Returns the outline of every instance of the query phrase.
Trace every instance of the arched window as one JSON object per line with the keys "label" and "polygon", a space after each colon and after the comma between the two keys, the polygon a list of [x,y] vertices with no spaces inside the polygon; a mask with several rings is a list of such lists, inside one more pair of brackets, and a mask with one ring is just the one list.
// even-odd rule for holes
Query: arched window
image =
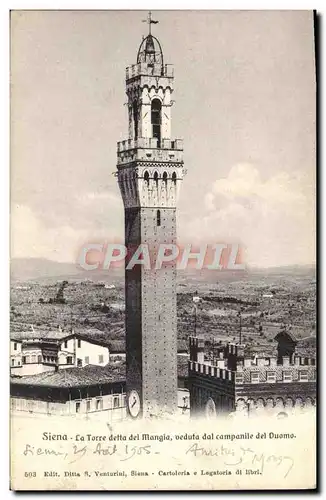
{"label": "arched window", "polygon": [[156,184],[156,188],[158,185],[158,175],[157,171],[155,171],[154,176],[154,180]]}
{"label": "arched window", "polygon": [[167,174],[165,171],[163,174],[163,180],[165,184],[166,187],[167,184]]}
{"label": "arched window", "polygon": [[160,210],[157,210],[157,226],[161,226],[161,215]]}
{"label": "arched window", "polygon": [[172,175],[172,180],[174,184],[176,184],[177,178],[176,174],[174,171]]}
{"label": "arched window", "polygon": [[134,137],[136,141],[138,138],[138,110],[137,101],[135,100],[134,99],[132,107],[133,111],[134,132]]}
{"label": "arched window", "polygon": [[149,175],[148,171],[145,171],[144,176],[145,183],[146,183],[148,187],[149,184]]}
{"label": "arched window", "polygon": [[156,98],[154,98],[151,103],[151,116],[152,130],[152,134],[153,138],[157,138],[158,140],[158,147],[160,147],[161,137],[161,110],[162,106],[160,100]]}

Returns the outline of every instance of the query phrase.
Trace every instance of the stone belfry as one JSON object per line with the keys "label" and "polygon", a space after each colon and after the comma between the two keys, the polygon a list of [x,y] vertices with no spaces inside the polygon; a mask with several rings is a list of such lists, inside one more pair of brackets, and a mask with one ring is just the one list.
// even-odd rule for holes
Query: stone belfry
{"label": "stone belfry", "polygon": [[[126,393],[128,414],[132,417],[162,415],[176,411],[177,407],[177,324],[176,301],[176,265],[172,262],[163,264],[161,269],[155,269],[156,257],[163,244],[176,244],[176,210],[177,196],[183,176],[183,140],[171,138],[171,114],[173,86],[173,68],[165,63],[160,42],[151,33],[151,24],[157,24],[148,14],[149,33],[142,41],[138,50],[137,63],[126,68],[126,86],[129,126],[129,138],[118,143],[117,177],[124,204],[125,218],[125,243],[128,250],[125,275],[126,317]],[[140,246],[145,250],[139,256],[144,259],[146,247],[149,251],[151,265],[131,265],[130,258]]]}

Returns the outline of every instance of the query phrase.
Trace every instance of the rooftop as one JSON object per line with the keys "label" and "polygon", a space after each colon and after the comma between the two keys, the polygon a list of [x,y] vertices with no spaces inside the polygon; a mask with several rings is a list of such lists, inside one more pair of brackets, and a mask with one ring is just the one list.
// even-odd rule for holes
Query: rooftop
{"label": "rooftop", "polygon": [[[120,363],[108,364],[103,367],[95,365],[88,365],[82,368],[76,367],[61,369],[55,372],[51,371],[33,375],[23,376],[11,376],[11,384],[26,386],[48,387],[59,388],[64,388],[83,387],[111,383],[124,383],[126,375],[126,366],[124,361]],[[184,377],[188,376],[188,358],[178,355],[178,377]]]}
{"label": "rooftop", "polygon": [[88,365],[82,368],[78,368],[76,367],[58,370],[57,372],[48,372],[22,377],[11,377],[11,383],[28,386],[39,386],[61,388],[83,387],[102,384],[119,382],[123,383],[125,380],[125,363],[120,363],[118,364],[111,364],[103,367],[94,365]]}
{"label": "rooftop", "polygon": [[11,332],[11,340],[20,342],[27,341],[61,341],[74,337],[98,345],[109,348],[110,352],[115,353],[125,351],[125,340],[120,340],[110,339],[108,334],[100,330],[94,329],[82,331],[64,331],[60,329],[52,331],[35,331]]}

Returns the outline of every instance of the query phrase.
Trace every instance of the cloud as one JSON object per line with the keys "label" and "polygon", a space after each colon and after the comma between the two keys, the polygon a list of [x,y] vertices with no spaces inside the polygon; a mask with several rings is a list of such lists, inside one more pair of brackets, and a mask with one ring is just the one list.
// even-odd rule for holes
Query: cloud
{"label": "cloud", "polygon": [[82,230],[76,230],[69,226],[47,227],[35,214],[27,205],[15,205],[12,207],[11,220],[11,256],[14,258],[21,258],[25,257],[34,258],[46,258],[60,262],[72,262],[76,261],[76,253],[81,244],[85,241],[86,236],[86,232]]}
{"label": "cloud", "polygon": [[100,203],[104,202],[107,204],[113,205],[117,205],[117,207],[121,203],[121,197],[120,197],[113,193],[109,191],[105,191],[97,192],[93,191],[89,191],[81,195],[77,195],[77,200],[84,204],[88,205],[89,203],[93,204],[97,202],[101,202]]}
{"label": "cloud", "polygon": [[205,212],[202,217],[197,217],[192,222],[183,221],[183,236],[196,242],[211,242],[213,237],[218,242],[240,242],[247,248],[247,264],[261,266],[273,266],[297,264],[312,264],[315,260],[315,231],[314,192],[313,181],[299,171],[290,174],[284,171],[278,171],[268,178],[263,179],[257,167],[247,163],[242,163],[233,166],[226,177],[215,181],[204,199]]}
{"label": "cloud", "polygon": [[[263,178],[258,168],[247,163],[233,165],[226,177],[217,179],[211,186],[205,196],[203,205],[197,204],[178,213],[178,234],[180,243],[240,243],[246,247],[246,261],[249,265],[265,267],[298,264],[312,264],[315,260],[315,235],[314,182],[300,171],[290,173],[283,171],[276,171],[273,175]],[[90,190],[74,195],[73,210],[66,212],[64,217],[49,219],[26,204],[12,204],[12,257],[33,257],[46,258],[63,262],[74,262],[83,243],[123,241],[123,207],[121,197],[117,194],[108,190],[94,191]],[[191,216],[191,208],[195,215]]]}

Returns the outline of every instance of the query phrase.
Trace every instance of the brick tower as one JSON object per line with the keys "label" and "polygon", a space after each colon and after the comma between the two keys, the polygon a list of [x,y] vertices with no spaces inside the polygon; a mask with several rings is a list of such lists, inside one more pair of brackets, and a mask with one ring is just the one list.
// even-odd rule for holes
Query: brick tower
{"label": "brick tower", "polygon": [[161,269],[154,269],[159,244],[176,243],[176,208],[177,196],[183,176],[183,145],[181,140],[171,138],[171,113],[173,85],[173,71],[171,66],[164,63],[162,48],[158,40],[151,33],[151,24],[155,23],[149,14],[149,34],[142,41],[138,50],[137,63],[126,69],[126,87],[129,123],[129,138],[118,143],[117,175],[125,212],[125,243],[131,254],[140,245],[147,246],[152,266],[137,265],[129,269],[126,260],[125,283],[126,307],[126,392],[128,413],[133,418],[174,412],[177,408],[177,325],[176,302],[176,269],[174,263],[164,264]]}

